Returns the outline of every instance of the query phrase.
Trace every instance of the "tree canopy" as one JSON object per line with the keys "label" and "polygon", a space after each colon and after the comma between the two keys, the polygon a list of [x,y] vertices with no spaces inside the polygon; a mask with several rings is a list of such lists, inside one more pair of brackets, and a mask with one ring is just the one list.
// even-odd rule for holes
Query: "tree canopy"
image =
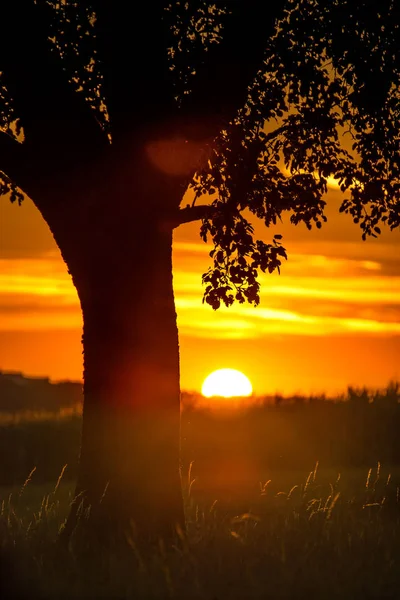
{"label": "tree canopy", "polygon": [[[200,151],[194,152],[181,187],[194,190],[194,202],[175,215],[176,225],[201,218],[200,237],[213,242],[212,265],[203,278],[205,286],[204,300],[214,308],[238,301],[259,304],[258,272],[279,269],[286,252],[278,235],[269,243],[254,238],[253,215],[269,226],[288,212],[292,223],[320,227],[324,220],[325,194],[332,177],[345,195],[340,208],[361,226],[363,239],[380,234],[380,222],[394,229],[400,225],[400,160],[399,155],[400,107],[400,8],[394,0],[351,2],[347,0],[288,0],[282,7],[260,6],[268,3],[237,1],[209,3],[203,0],[143,3],[134,22],[128,22],[122,9],[102,0],[90,2],[35,0],[19,18],[19,31],[4,32],[1,48],[0,126],[10,139],[17,137],[27,149],[24,154],[14,146],[5,157],[0,194],[11,192],[11,200],[21,201],[23,195],[15,183],[24,188],[23,165],[33,159],[28,150],[52,138],[52,152],[59,151],[57,165],[67,171],[72,150],[82,162],[88,149],[84,140],[94,132],[94,120],[102,132],[102,143],[116,149],[128,135],[137,135],[145,128],[178,138],[188,145],[199,140]],[[75,97],[84,97],[91,112],[91,122],[83,113]],[[17,8],[8,2],[3,16],[17,19]],[[48,61],[46,44],[52,44],[52,63]],[[41,31],[30,26],[33,13]],[[34,166],[26,177],[35,177]]]}
{"label": "tree canopy", "polygon": [[[172,273],[172,230],[185,222],[198,221],[201,238],[212,241],[210,269],[203,276],[205,301],[214,309],[237,301],[259,304],[258,272],[278,270],[287,255],[278,233],[268,243],[255,237],[253,221],[257,217],[267,226],[278,223],[286,211],[294,225],[323,226],[326,191],[331,177],[345,194],[341,207],[361,226],[363,237],[379,235],[381,222],[394,229],[400,224],[399,97],[400,8],[395,0],[362,0],[355,5],[351,0],[288,0],[282,3],[257,0],[230,0],[225,2],[152,0],[132,4],[102,0],[83,1],[73,0],[7,0],[1,4],[0,69],[0,194],[11,193],[11,200],[21,202],[24,192],[30,196],[51,229],[78,293],[83,315],[84,403],[80,461],[75,500],[61,536],[67,541],[80,522],[81,505],[88,508],[87,531],[97,549],[100,535],[106,545],[136,523],[143,538],[166,536],[185,524],[179,468],[180,409],[179,346]],[[193,203],[182,207],[180,203],[188,187],[193,192]]]}

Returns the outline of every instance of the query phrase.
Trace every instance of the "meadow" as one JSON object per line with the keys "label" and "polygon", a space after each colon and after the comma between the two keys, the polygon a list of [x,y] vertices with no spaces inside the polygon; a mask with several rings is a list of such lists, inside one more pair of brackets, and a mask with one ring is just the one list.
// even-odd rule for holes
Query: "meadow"
{"label": "meadow", "polygon": [[129,537],[130,548],[126,553],[89,558],[73,549],[60,553],[54,541],[72,502],[79,444],[80,421],[79,410],[56,415],[20,413],[3,417],[0,427],[0,509],[0,598],[107,598],[228,600],[273,598],[397,598],[400,587],[400,473],[396,440],[400,417],[398,401],[378,401],[360,392],[339,402],[282,400],[235,415],[215,414],[188,404],[182,414],[182,476],[188,534],[178,532],[172,549],[161,544],[146,555]]}

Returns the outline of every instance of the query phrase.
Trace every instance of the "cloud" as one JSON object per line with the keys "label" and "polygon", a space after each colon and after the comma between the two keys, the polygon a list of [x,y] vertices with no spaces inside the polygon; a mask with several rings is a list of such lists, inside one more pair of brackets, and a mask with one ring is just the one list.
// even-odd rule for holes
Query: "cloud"
{"label": "cloud", "polygon": [[400,332],[400,263],[396,258],[396,244],[370,245],[368,254],[361,250],[366,247],[352,242],[343,244],[326,242],[320,244],[296,243],[287,263],[282,266],[282,274],[261,275],[261,305],[257,308],[235,304],[228,309],[222,307],[215,313],[208,306],[201,303],[202,294],[201,275],[211,263],[208,253],[211,247],[201,243],[183,241],[175,244],[174,253],[174,283],[177,301],[178,319],[181,334],[200,338],[237,339],[251,339],[268,338],[275,335],[329,336],[346,334],[355,335],[392,335]]}
{"label": "cloud", "polygon": [[78,297],[70,276],[67,272],[65,265],[59,257],[50,252],[41,257],[29,258],[0,259],[0,331],[21,331],[82,328],[82,321]]}
{"label": "cloud", "polygon": [[216,312],[212,312],[210,308],[199,303],[197,295],[181,300],[177,297],[178,323],[181,335],[189,335],[194,337],[215,339],[253,339],[268,338],[275,335],[284,336],[298,335],[307,336],[319,336],[340,335],[348,333],[353,334],[387,335],[400,333],[400,325],[399,321],[382,319],[378,312],[371,314],[369,318],[355,317],[350,314],[337,316],[329,314],[305,314],[298,311],[282,310],[258,307],[250,307],[236,304],[229,308],[222,307]]}
{"label": "cloud", "polygon": [[[328,199],[328,223],[320,230],[308,232],[304,226],[293,227],[285,215],[284,223],[269,229],[258,223],[255,233],[269,242],[274,233],[281,233],[290,258],[282,267],[282,274],[261,275],[261,305],[257,308],[236,305],[215,312],[202,303],[203,289],[200,277],[212,263],[208,254],[212,247],[199,240],[199,223],[187,224],[174,232],[174,281],[180,336],[182,389],[200,389],[202,381],[209,372],[222,366],[237,368],[249,375],[257,391],[278,389],[288,392],[303,389],[331,390],[344,388],[347,383],[374,385],[383,384],[391,377],[399,377],[400,319],[400,232],[385,233],[377,240],[360,241],[361,233],[348,216],[337,214],[339,196],[331,193]],[[0,198],[0,368],[20,368],[32,373],[49,374],[53,377],[82,377],[81,316],[78,298],[65,264],[43,219],[29,200],[20,208]]]}
{"label": "cloud", "polygon": [[66,269],[65,265],[60,258],[50,253],[46,253],[43,257],[38,258],[0,259],[0,293],[16,294],[38,296],[55,296],[59,297],[61,302],[66,301],[74,301],[77,295],[72,283],[72,280]]}
{"label": "cloud", "polygon": [[[296,242],[287,262],[283,265],[282,274],[261,275],[261,304],[258,308],[236,304],[228,309],[223,307],[215,313],[208,305],[202,304],[203,289],[200,275],[206,271],[211,262],[209,245],[178,237],[174,244],[174,285],[180,335],[201,339],[267,339],[274,335],[330,336],[342,334],[384,336],[400,333],[400,266],[391,244],[375,245],[365,254],[353,243],[342,244],[323,242],[311,245],[306,242]],[[39,256],[28,258],[0,259],[0,331],[66,329],[81,328],[81,317],[78,298],[69,273],[55,248]]]}

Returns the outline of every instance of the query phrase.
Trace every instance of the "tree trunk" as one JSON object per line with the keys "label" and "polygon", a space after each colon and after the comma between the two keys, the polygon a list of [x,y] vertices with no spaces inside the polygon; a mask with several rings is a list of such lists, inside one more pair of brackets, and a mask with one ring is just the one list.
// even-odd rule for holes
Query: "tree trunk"
{"label": "tree trunk", "polygon": [[172,283],[172,226],[157,220],[136,217],[137,225],[125,222],[117,213],[117,221],[110,210],[110,222],[101,224],[106,227],[102,241],[98,226],[93,229],[97,235],[88,235],[84,244],[77,242],[63,252],[80,298],[83,315],[84,395],[83,423],[79,475],[76,492],[77,497],[63,531],[63,538],[68,541],[74,529],[86,531],[99,542],[109,543],[116,537],[137,534],[141,539],[169,537],[177,526],[185,528],[180,476],[180,400],[178,335]]}

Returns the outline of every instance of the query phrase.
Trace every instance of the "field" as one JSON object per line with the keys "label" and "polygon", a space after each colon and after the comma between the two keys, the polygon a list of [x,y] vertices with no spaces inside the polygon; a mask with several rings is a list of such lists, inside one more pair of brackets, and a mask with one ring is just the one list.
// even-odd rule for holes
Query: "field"
{"label": "field", "polygon": [[310,598],[320,599],[397,598],[400,586],[400,472],[397,433],[400,423],[399,402],[380,406],[358,401],[337,403],[281,403],[235,417],[213,416],[206,412],[188,409],[182,416],[182,478],[187,520],[187,536],[178,531],[173,548],[166,548],[162,543],[145,555],[130,536],[128,552],[88,558],[75,550],[61,551],[55,542],[73,497],[79,441],[80,415],[74,411],[56,416],[42,415],[4,418],[0,425],[0,598],[34,598],[53,599],[98,598],[117,599],[246,600],[272,598]]}
{"label": "field", "polygon": [[2,550],[12,565],[12,575],[7,574],[8,595],[1,597],[52,598],[168,598],[216,600],[258,598],[396,598],[400,582],[399,470],[390,474],[387,469],[349,470],[339,477],[330,470],[317,469],[308,473],[271,474],[271,483],[264,482],[253,497],[244,498],[238,489],[235,499],[207,497],[205,489],[197,498],[194,466],[188,478],[183,478],[188,527],[188,538],[177,536],[175,548],[168,550],[161,545],[149,556],[142,556],[133,543],[129,555],[105,559],[99,556],[96,564],[69,554],[55,561],[54,546],[57,532],[67,513],[73,492],[72,482],[38,486],[30,482],[21,487],[0,488]]}

